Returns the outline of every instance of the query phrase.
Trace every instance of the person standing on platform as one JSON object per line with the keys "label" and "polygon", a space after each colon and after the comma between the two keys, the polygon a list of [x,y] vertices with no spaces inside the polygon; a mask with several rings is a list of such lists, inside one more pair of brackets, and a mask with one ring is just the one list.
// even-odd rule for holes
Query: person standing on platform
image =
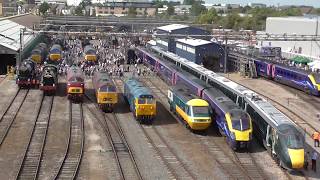
{"label": "person standing on platform", "polygon": [[319,140],[320,136],[319,132],[315,131],[312,136],[312,137],[314,140],[314,147],[319,147]]}
{"label": "person standing on platform", "polygon": [[311,161],[312,159],[312,169],[315,173],[316,171],[316,161],[318,157],[318,153],[314,150],[312,154]]}

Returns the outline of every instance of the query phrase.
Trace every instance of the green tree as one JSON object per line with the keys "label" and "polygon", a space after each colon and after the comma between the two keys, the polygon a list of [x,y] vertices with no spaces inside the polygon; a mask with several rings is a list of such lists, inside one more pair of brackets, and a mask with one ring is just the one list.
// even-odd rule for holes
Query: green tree
{"label": "green tree", "polygon": [[83,10],[82,5],[81,7],[80,5],[76,7],[75,10],[75,15],[79,16],[83,16]]}
{"label": "green tree", "polygon": [[43,2],[39,7],[39,12],[43,15],[45,15],[47,11],[48,11],[50,7],[48,3],[47,2]]}
{"label": "green tree", "polygon": [[207,12],[206,13],[202,13],[202,14],[198,16],[197,21],[198,23],[203,24],[210,24],[218,20],[219,18],[217,13],[215,9],[213,8],[211,9]]}
{"label": "green tree", "polygon": [[82,9],[85,9],[86,6],[91,6],[92,4],[91,0],[82,0],[79,5],[80,7],[81,5]]}
{"label": "green tree", "polygon": [[175,10],[173,5],[172,4],[168,4],[167,15],[170,16],[171,16],[175,14]]}
{"label": "green tree", "polygon": [[202,13],[204,13],[208,10],[204,7],[206,6],[204,6],[200,3],[202,2],[196,1],[192,4],[192,6],[190,10],[192,15],[197,16],[201,14]]}
{"label": "green tree", "polygon": [[137,13],[136,8],[132,7],[130,7],[128,11],[128,16],[131,17],[136,17]]}
{"label": "green tree", "polygon": [[185,5],[193,5],[195,2],[195,0],[184,0],[183,3]]}

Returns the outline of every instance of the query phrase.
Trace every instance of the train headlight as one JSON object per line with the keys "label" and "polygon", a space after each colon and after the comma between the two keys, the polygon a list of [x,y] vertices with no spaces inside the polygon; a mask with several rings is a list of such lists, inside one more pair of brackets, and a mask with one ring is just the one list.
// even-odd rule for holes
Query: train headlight
{"label": "train headlight", "polygon": [[53,87],[55,87],[55,84],[53,84]]}
{"label": "train headlight", "polygon": [[70,86],[72,84],[68,83],[67,85]]}

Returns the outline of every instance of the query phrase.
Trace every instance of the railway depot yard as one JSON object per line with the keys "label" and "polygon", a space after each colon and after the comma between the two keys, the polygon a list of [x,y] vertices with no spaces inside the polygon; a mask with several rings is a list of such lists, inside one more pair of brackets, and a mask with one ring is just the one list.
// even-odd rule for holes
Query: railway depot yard
{"label": "railway depot yard", "polygon": [[[320,112],[319,98],[320,90],[319,73],[292,69],[268,61],[252,61],[250,67],[254,64],[256,76],[263,76],[264,68],[268,71],[266,78],[243,78],[237,73],[226,74],[218,73],[223,57],[230,58],[235,63],[238,59],[234,55],[224,56],[223,45],[202,39],[188,38],[179,39],[173,38],[181,29],[185,28],[199,36],[208,34],[204,29],[176,24],[157,27],[158,38],[155,44],[150,33],[138,37],[136,33],[111,32],[104,34],[81,31],[74,33],[52,29],[40,32],[32,47],[25,47],[29,53],[21,52],[15,74],[10,73],[0,78],[0,179],[123,179],[151,180],[156,179],[218,179],[260,179],[267,180],[308,179],[315,180],[320,178],[320,160],[317,156],[317,173],[311,169],[311,157],[315,152],[320,153],[320,147],[313,147],[312,133],[320,130],[319,122]],[[285,74],[289,74],[291,78],[295,77],[308,85],[300,86],[286,83],[281,77]],[[173,53],[168,44],[176,46]],[[162,39],[164,33],[171,40]],[[199,57],[187,53],[200,53]],[[54,17],[49,17],[49,21],[55,21]],[[27,36],[31,29],[25,29]],[[75,21],[80,19],[73,16]]]}

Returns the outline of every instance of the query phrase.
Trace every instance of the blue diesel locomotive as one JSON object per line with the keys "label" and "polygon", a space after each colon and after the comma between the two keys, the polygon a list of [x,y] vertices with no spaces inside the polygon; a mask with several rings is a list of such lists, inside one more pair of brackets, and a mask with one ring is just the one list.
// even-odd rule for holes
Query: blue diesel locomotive
{"label": "blue diesel locomotive", "polygon": [[156,113],[156,102],[153,95],[152,95],[151,91],[140,82],[137,80],[132,78],[127,80],[126,80],[124,84],[124,96],[128,103],[133,114],[136,119],[137,120],[144,123],[153,123],[151,122],[155,119]]}

